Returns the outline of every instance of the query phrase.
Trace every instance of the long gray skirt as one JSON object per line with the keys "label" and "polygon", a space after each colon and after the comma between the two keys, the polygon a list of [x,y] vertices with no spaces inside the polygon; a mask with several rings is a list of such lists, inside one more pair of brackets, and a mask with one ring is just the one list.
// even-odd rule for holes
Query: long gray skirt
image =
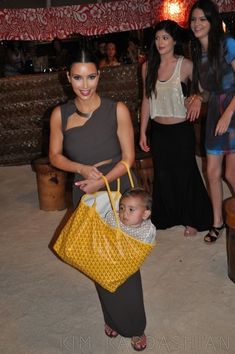
{"label": "long gray skirt", "polygon": [[112,329],[116,330],[119,334],[125,337],[140,336],[143,334],[146,326],[146,319],[143,300],[143,295],[141,279],[140,272],[138,271],[133,275],[113,293],[111,293],[103,288],[99,285],[95,283],[99,297],[104,317],[105,323],[109,325]]}

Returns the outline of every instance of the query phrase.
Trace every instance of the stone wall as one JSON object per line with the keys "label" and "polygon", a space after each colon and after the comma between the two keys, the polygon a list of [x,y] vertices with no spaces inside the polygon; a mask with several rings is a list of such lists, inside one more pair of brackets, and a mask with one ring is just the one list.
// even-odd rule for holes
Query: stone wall
{"label": "stone wall", "polygon": [[[24,75],[12,78],[0,78],[0,99],[1,103],[0,110],[0,165],[10,165],[29,164],[36,158],[43,156],[47,156],[48,152],[49,130],[49,120],[52,109],[57,105],[73,97],[73,93],[67,80],[65,72],[57,72],[53,73],[49,73],[29,75]],[[139,87],[140,89],[138,66],[134,64],[132,65],[125,65],[113,68],[106,68],[102,69],[98,90],[101,95],[125,102],[130,109],[137,139],[138,139],[138,113],[140,102],[140,98]]]}

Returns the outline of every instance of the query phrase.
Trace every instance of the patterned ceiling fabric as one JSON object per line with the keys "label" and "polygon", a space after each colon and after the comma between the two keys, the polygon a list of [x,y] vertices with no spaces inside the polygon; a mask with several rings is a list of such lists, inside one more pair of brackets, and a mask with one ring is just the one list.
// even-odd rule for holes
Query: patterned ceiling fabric
{"label": "patterned ceiling fabric", "polygon": [[[27,8],[21,9],[0,9],[0,40],[51,40],[56,37],[63,39],[73,34],[79,34],[87,36],[142,29],[152,26],[158,21],[163,19],[167,16],[164,7],[167,3],[172,3],[180,5],[181,10],[179,16],[178,21],[182,26],[186,26],[186,22],[189,9],[195,0],[147,0],[143,1],[135,0],[121,0],[109,2],[69,6],[31,9]],[[229,12],[235,10],[234,0],[217,0],[220,12]]]}

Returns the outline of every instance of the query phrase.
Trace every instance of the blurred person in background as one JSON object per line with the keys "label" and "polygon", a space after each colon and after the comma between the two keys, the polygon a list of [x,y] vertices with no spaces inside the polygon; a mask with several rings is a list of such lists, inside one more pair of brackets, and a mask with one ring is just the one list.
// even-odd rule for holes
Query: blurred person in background
{"label": "blurred person in background", "polygon": [[100,68],[105,67],[112,67],[117,66],[121,64],[118,59],[117,50],[116,44],[112,42],[108,42],[106,45],[105,58],[100,61],[99,66]]}
{"label": "blurred person in background", "polygon": [[57,38],[55,38],[52,43],[53,49],[53,54],[52,58],[53,58],[51,63],[52,67],[58,70],[62,69],[60,70],[66,69],[67,64],[70,58],[69,57],[69,53],[67,49],[66,48],[65,49],[61,40]]}
{"label": "blurred person in background", "polygon": [[24,69],[25,59],[24,53],[22,48],[22,44],[21,41],[10,41],[8,42],[7,43],[6,56],[4,68],[4,76],[7,77],[12,76],[16,76],[22,74]]}

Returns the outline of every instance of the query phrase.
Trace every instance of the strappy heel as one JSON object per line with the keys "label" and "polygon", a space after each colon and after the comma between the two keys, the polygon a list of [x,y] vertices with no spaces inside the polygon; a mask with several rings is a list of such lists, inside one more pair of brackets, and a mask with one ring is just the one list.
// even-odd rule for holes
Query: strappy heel
{"label": "strappy heel", "polygon": [[213,226],[208,233],[204,238],[204,241],[207,243],[213,243],[220,237],[221,237],[222,234],[224,230],[226,225],[224,223],[219,227],[217,227]]}

